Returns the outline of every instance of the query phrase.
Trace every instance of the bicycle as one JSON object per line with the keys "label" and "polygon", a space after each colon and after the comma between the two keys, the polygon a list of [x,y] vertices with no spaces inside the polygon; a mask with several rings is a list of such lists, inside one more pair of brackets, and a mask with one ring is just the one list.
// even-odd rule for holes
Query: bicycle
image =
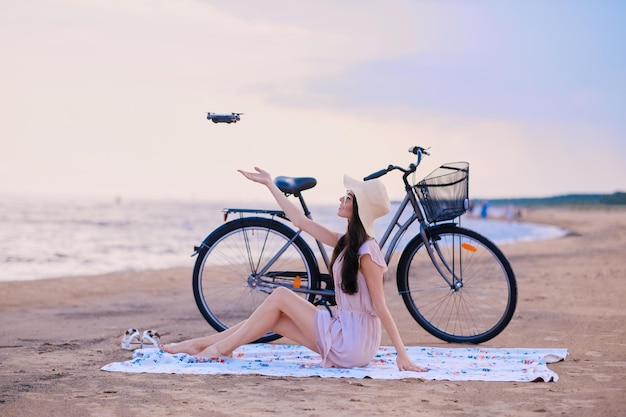
{"label": "bicycle", "polygon": [[[469,163],[463,162],[444,164],[415,184],[415,173],[424,156],[430,155],[427,149],[415,145],[408,150],[418,157],[408,168],[392,165],[366,176],[364,180],[377,178],[395,170],[401,171],[406,194],[393,215],[379,243],[382,250],[386,247],[385,262],[389,263],[401,239],[411,224],[418,221],[420,229],[401,250],[396,273],[396,285],[407,309],[418,324],[435,337],[448,342],[477,344],[491,339],[503,331],[510,321],[516,308],[517,294],[515,276],[508,260],[497,246],[479,233],[459,226],[454,220],[468,210]],[[193,289],[195,301],[202,315],[215,330],[222,331],[247,318],[273,289],[283,285],[299,293],[312,304],[329,309],[335,304],[333,283],[329,274],[320,271],[318,260],[311,247],[301,236],[302,231],[293,229],[284,213],[280,210],[224,208],[224,223],[207,236],[199,246],[194,247],[196,258],[193,273]],[[298,199],[306,216],[313,217],[302,195],[303,191],[313,188],[317,183],[316,178],[279,176],[274,180],[281,191]],[[329,258],[323,245],[316,241],[323,262],[328,271]],[[282,336],[270,332],[255,342],[270,342]],[[227,221],[230,214],[237,214],[238,218]],[[405,211],[410,215],[401,222],[401,217]]]}

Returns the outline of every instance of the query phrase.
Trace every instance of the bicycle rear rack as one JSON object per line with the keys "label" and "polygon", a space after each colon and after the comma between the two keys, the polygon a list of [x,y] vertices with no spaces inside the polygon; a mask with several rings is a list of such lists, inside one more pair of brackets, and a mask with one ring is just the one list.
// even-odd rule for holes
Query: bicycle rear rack
{"label": "bicycle rear rack", "polygon": [[278,210],[260,209],[252,209],[230,208],[225,208],[222,210],[224,217],[224,221],[227,221],[228,215],[232,213],[253,214],[261,214],[280,217],[286,220],[289,220],[283,211]]}

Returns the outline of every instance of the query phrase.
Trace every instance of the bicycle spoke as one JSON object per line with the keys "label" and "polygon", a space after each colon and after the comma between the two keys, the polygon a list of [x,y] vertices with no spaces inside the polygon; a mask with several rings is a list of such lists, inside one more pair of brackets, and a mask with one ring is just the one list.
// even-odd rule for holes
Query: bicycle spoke
{"label": "bicycle spoke", "polygon": [[255,273],[256,269],[252,257],[252,253],[250,247],[250,241],[248,235],[248,231],[245,227],[242,230],[242,236],[244,240],[246,251],[247,258],[251,272]]}

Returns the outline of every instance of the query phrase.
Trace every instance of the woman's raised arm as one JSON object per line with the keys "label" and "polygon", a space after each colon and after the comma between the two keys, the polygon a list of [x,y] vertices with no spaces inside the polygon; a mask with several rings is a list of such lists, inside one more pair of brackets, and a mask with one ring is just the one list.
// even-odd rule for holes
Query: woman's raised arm
{"label": "woman's raised arm", "polygon": [[268,188],[275,199],[288,218],[297,228],[301,229],[323,243],[332,247],[336,245],[338,241],[338,237],[337,233],[330,230],[305,216],[303,212],[285,196],[283,192],[276,186],[269,172],[254,166],[256,172],[252,172],[241,170],[237,170],[243,175],[250,180],[264,185]]}

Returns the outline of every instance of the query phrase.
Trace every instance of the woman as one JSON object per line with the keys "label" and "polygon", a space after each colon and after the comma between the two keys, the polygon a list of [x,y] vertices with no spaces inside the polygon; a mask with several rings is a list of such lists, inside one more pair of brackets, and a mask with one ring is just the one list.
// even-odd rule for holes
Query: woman
{"label": "woman", "polygon": [[374,238],[374,220],[388,212],[390,208],[387,192],[379,180],[363,182],[344,176],[344,184],[349,190],[340,200],[338,215],[348,220],[347,232],[343,236],[328,229],[308,218],[278,189],[269,173],[255,166],[255,172],[239,171],[248,179],[266,186],[293,224],[325,244],[334,247],[331,263],[331,268],[336,290],[337,307],[332,317],[328,311],[319,309],[287,288],[281,287],[275,289],[248,319],[218,334],[174,344],[161,346],[163,350],[170,353],[186,353],[202,357],[231,356],[233,350],[241,345],[252,342],[270,331],[280,334],[322,355],[322,366],[349,367],[366,366],[378,351],[381,338],[381,324],[388,334],[398,354],[396,360],[399,371],[428,371],[412,362],[407,353],[395,323],[386,305],[383,289],[383,274],[388,269],[383,256]]}

